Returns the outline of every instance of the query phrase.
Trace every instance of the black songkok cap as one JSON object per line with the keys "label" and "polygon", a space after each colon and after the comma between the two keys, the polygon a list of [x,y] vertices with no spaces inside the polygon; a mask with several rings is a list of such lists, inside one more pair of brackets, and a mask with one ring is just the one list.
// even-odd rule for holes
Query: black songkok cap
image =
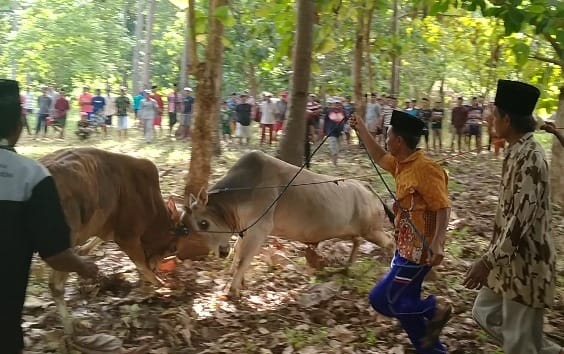
{"label": "black songkok cap", "polygon": [[507,80],[498,80],[497,89],[495,100],[495,105],[506,112],[522,116],[530,116],[533,112],[540,94],[540,90],[531,85],[522,82]]}
{"label": "black songkok cap", "polygon": [[1,119],[20,119],[21,111],[21,106],[19,86],[17,81],[4,79],[0,79],[0,112],[2,112]]}
{"label": "black songkok cap", "polygon": [[419,136],[422,135],[425,123],[420,119],[413,116],[405,112],[398,110],[394,110],[392,114],[391,120],[390,124],[394,130],[394,132],[407,134],[415,136]]}

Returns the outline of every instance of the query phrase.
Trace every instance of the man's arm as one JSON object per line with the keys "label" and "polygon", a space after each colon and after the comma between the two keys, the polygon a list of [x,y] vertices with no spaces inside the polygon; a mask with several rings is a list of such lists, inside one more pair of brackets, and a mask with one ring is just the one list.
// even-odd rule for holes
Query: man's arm
{"label": "man's arm", "polygon": [[544,122],[546,123],[539,128],[553,134],[557,139],[563,148],[564,146],[564,135],[558,131],[558,130],[555,124],[551,122]]}
{"label": "man's arm", "polygon": [[384,157],[387,153],[374,138],[369,132],[364,122],[360,120],[352,118],[351,121],[351,125],[357,132],[360,138],[364,144],[369,154],[374,160],[378,164],[382,167],[386,169],[390,166],[384,163]]}
{"label": "man's arm", "polygon": [[439,265],[444,257],[444,248],[448,223],[450,218],[450,214],[451,208],[442,208],[436,212],[436,217],[435,226],[436,224],[435,234],[433,240],[429,246],[432,253],[430,261],[430,264],[434,266]]}
{"label": "man's arm", "polygon": [[95,277],[97,274],[97,266],[92,262],[86,261],[74,254],[71,249],[70,232],[63,213],[54,181],[52,177],[48,176],[36,185],[33,190],[32,195],[29,201],[29,208],[26,214],[27,233],[32,239],[33,251],[37,251],[47,264],[56,270],[64,272],[77,272],[80,276],[87,277]]}

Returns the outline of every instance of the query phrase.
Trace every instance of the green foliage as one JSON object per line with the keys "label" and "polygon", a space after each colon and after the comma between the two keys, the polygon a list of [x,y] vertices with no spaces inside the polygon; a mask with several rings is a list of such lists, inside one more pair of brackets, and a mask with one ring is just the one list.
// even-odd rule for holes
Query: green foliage
{"label": "green foliage", "polygon": [[[372,66],[374,91],[385,94],[390,90],[391,62],[393,54],[401,54],[400,99],[439,95],[439,83],[444,79],[444,92],[447,102],[455,95],[471,96],[481,94],[492,95],[497,78],[505,77],[529,81],[542,88],[543,95],[538,106],[542,115],[549,114],[556,106],[556,96],[563,70],[557,65],[531,60],[531,56],[564,60],[562,49],[558,54],[548,39],[564,47],[564,3],[550,0],[511,1],[457,0],[400,0],[399,37],[391,34],[392,0],[382,0],[375,3],[367,0],[316,0],[317,14],[315,18],[311,90],[322,95],[349,95],[352,90],[352,60],[359,14],[365,13],[370,5],[375,7],[371,28],[368,54]],[[76,87],[84,83],[113,86],[130,81],[137,5],[137,0],[95,1],[55,0],[32,0],[21,2],[2,0],[0,10],[15,7],[17,17],[8,12],[0,12],[0,29],[6,34],[0,40],[0,69],[4,76],[10,76],[12,67],[17,68],[19,80],[45,84],[53,82],[69,87]],[[289,89],[294,38],[295,16],[295,0],[230,0],[229,5],[218,8],[214,14],[226,27],[224,42],[223,94],[248,90],[276,92]],[[184,40],[187,0],[157,1],[152,50],[152,82],[166,88],[178,80]],[[195,9],[197,41],[205,44],[208,22],[205,1],[197,0]],[[363,87],[368,88],[368,72],[365,67]]]}
{"label": "green foliage", "polygon": [[284,334],[288,343],[296,349],[301,349],[307,346],[321,344],[327,341],[328,332],[327,329],[323,328],[313,329],[308,329],[288,328],[284,330]]}

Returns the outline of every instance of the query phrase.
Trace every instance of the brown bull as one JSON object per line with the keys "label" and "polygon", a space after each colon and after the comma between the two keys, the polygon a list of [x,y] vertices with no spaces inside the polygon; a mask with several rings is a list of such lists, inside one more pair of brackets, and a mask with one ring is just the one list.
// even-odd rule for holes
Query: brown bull
{"label": "brown bull", "polygon": [[[45,156],[39,160],[50,172],[55,180],[63,209],[71,230],[71,244],[76,247],[79,254],[86,254],[103,241],[115,241],[134,263],[144,279],[157,285],[161,283],[154,272],[157,265],[164,257],[175,254],[178,240],[185,228],[180,226],[178,214],[171,199],[166,205],[160,191],[158,170],[152,161],[90,148],[80,148],[59,151]],[[54,271],[51,275],[49,284],[58,312],[62,318],[66,334],[72,332],[72,320],[68,312],[64,299],[64,284],[68,274]],[[204,252],[208,254],[208,248],[204,247]]]}
{"label": "brown bull", "polygon": [[[267,236],[271,235],[290,240],[313,244],[333,238],[337,238],[354,241],[349,263],[354,260],[362,237],[384,248],[392,247],[394,241],[382,230],[387,218],[383,206],[365,183],[353,180],[290,187],[265,215],[260,217],[282,191],[283,188],[297,172],[298,168],[261,152],[254,151],[245,155],[206,193],[192,200],[182,218],[183,223],[196,233],[207,237],[214,248],[227,245],[233,233],[240,231],[258,220],[256,224],[244,233],[244,237],[236,243],[233,265],[234,276],[229,289],[230,296],[238,297],[244,274],[253,259],[259,252]],[[318,174],[305,170],[297,177],[293,184],[303,184],[332,181],[334,177]],[[269,186],[280,186],[275,188],[263,188]]]}

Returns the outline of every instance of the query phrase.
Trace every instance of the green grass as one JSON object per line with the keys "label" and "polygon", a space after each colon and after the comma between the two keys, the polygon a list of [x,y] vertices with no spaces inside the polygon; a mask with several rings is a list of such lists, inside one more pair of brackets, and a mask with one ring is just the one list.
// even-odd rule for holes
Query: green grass
{"label": "green grass", "polygon": [[301,349],[307,346],[319,345],[325,343],[327,340],[328,332],[326,328],[307,329],[291,328],[287,328],[284,332],[287,342],[292,345],[296,349]]}

